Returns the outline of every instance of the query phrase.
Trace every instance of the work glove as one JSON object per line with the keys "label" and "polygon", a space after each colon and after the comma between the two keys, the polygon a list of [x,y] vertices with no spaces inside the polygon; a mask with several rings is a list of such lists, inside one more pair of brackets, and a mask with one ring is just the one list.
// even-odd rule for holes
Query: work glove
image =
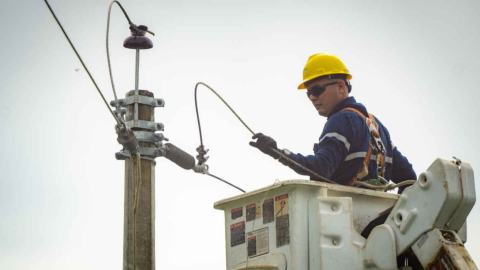
{"label": "work glove", "polygon": [[280,155],[274,152],[271,148],[278,150],[276,141],[272,138],[261,133],[257,133],[251,138],[253,139],[257,139],[257,141],[251,141],[249,144],[252,146],[257,148],[264,153],[268,155],[269,155],[275,159],[278,159]]}

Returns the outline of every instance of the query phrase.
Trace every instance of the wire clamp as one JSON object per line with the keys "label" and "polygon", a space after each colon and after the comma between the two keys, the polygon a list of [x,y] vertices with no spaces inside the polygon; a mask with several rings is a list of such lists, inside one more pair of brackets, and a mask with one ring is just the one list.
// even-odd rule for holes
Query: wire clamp
{"label": "wire clamp", "polygon": [[208,153],[209,150],[207,149],[205,150],[203,145],[200,145],[200,146],[196,148],[196,150],[199,154],[196,157],[198,161],[198,165],[204,165],[206,161],[207,161],[209,157],[208,156],[204,156]]}
{"label": "wire clamp", "polygon": [[[111,107],[118,107],[116,106],[124,107],[135,104],[136,103],[144,105],[146,105],[154,107],[163,107],[165,106],[165,102],[163,99],[159,98],[155,98],[146,96],[138,95],[131,95],[133,96],[129,96],[124,99],[117,99],[110,102]],[[145,90],[138,90],[141,91],[147,91]]]}
{"label": "wire clamp", "polygon": [[123,124],[117,125],[115,126],[116,132],[118,136],[117,139],[118,143],[122,144],[124,148],[130,151],[135,151],[136,148],[137,150],[138,145],[138,141],[134,133],[131,129],[127,127],[122,123]]}
{"label": "wire clamp", "polygon": [[210,173],[208,172],[209,166],[205,164],[201,164],[203,165],[196,165],[193,167],[193,171],[197,173],[208,174]]}
{"label": "wire clamp", "polygon": [[153,143],[161,141],[168,141],[168,137],[167,139],[163,134],[164,133],[155,133],[147,131],[133,131],[134,134],[138,141],[143,142],[148,142]]}
{"label": "wire clamp", "polygon": [[[158,148],[144,147],[138,147],[138,152],[140,153],[142,161],[143,160],[147,160],[151,161],[156,165],[155,157],[160,157],[165,155],[165,152],[163,152],[159,149]],[[115,158],[118,160],[125,160],[130,157],[130,151],[125,149],[122,149],[122,150],[116,153],[115,154]]]}
{"label": "wire clamp", "polygon": [[164,124],[162,123],[157,123],[149,121],[141,120],[130,120],[125,123],[127,127],[132,128],[138,128],[151,130],[156,131],[164,131]]}

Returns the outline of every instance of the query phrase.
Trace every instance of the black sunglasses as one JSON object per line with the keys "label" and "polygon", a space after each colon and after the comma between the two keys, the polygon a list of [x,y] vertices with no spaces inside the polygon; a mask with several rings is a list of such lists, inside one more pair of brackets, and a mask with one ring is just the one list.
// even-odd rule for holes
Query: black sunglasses
{"label": "black sunglasses", "polygon": [[338,83],[340,82],[332,82],[330,83],[329,83],[321,85],[316,85],[307,90],[307,97],[310,98],[310,95],[314,95],[312,96],[317,97],[320,95],[325,91],[327,86],[333,85]]}

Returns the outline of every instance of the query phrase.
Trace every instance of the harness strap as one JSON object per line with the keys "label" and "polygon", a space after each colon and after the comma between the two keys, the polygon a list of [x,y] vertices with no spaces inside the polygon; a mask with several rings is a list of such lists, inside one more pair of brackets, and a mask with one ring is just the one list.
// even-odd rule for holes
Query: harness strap
{"label": "harness strap", "polygon": [[[364,119],[372,135],[370,139],[370,145],[365,158],[362,164],[358,170],[356,174],[346,185],[349,186],[353,184],[353,182],[360,180],[364,178],[368,175],[368,165],[370,161],[371,155],[373,151],[373,144],[378,145],[378,140],[381,144],[381,139],[380,135],[378,131],[378,126],[373,115],[369,113],[369,119],[359,111],[353,108],[346,107],[341,111],[352,111],[356,113]],[[384,157],[382,153],[379,153],[380,159],[380,164],[383,168],[384,164]],[[382,173],[382,177],[384,177],[385,170],[383,169]]]}

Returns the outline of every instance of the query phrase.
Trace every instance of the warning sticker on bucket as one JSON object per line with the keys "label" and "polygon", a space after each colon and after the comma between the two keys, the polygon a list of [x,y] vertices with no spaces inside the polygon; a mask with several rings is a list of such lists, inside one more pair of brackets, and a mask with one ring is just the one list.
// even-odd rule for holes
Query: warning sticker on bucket
{"label": "warning sticker on bucket", "polygon": [[283,194],[285,195],[277,196],[275,199],[275,210],[276,212],[275,217],[278,217],[289,214],[288,213],[288,194]]}
{"label": "warning sticker on bucket", "polygon": [[276,221],[275,225],[276,231],[276,244],[277,248],[286,245],[290,244],[289,223],[289,215],[287,214],[285,215],[276,217]]}
{"label": "warning sticker on bucket", "polygon": [[263,211],[263,224],[266,224],[274,221],[274,205],[273,198],[272,198],[264,201],[263,206],[262,213]]}
{"label": "warning sticker on bucket", "polygon": [[243,216],[243,207],[237,207],[239,208],[232,209],[231,212],[231,218],[232,220]]}
{"label": "warning sticker on bucket", "polygon": [[246,205],[246,222],[254,220],[256,215],[256,204]]}
{"label": "warning sticker on bucket", "polygon": [[248,241],[247,249],[248,257],[250,258],[258,256],[269,253],[269,232],[268,227],[251,232],[247,233],[247,237]]}
{"label": "warning sticker on bucket", "polygon": [[245,243],[245,221],[244,221],[237,223],[230,226],[231,246],[232,247]]}
{"label": "warning sticker on bucket", "polygon": [[276,246],[279,247],[290,244],[289,224],[288,203],[288,193],[280,196],[275,197],[275,215],[276,221],[275,219],[276,237]]}
{"label": "warning sticker on bucket", "polygon": [[259,219],[261,216],[261,211],[260,204],[254,203],[256,204],[247,205],[246,208],[246,220],[247,222],[250,221],[257,219]]}

